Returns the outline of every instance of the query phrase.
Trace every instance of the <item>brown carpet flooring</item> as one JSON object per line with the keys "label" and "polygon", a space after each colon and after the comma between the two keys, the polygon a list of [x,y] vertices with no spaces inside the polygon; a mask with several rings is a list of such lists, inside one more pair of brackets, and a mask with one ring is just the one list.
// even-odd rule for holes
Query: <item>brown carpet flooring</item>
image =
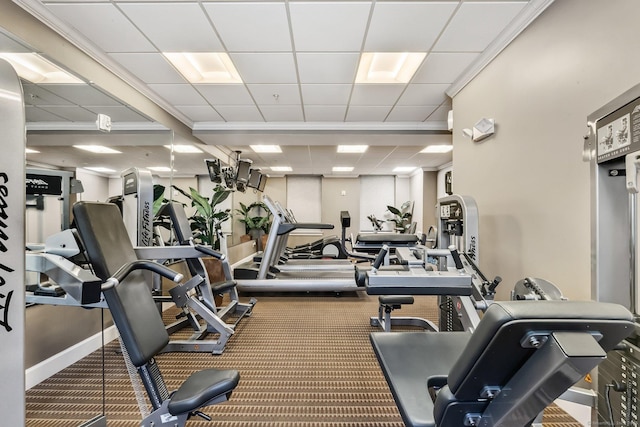
{"label": "brown carpet flooring", "polygon": [[[241,322],[222,355],[179,353],[158,356],[158,362],[170,390],[174,389],[193,371],[208,368],[237,369],[242,377],[229,402],[206,408],[205,412],[213,418],[212,424],[193,418],[187,424],[192,427],[218,426],[323,427],[399,427],[403,425],[369,342],[369,333],[374,330],[369,324],[369,317],[377,313],[377,298],[365,294],[347,293],[340,296],[307,294],[256,295],[258,302],[251,317]],[[102,412],[102,351],[97,351],[28,391],[27,396],[27,427],[74,427]],[[118,344],[114,342],[105,347],[105,410],[109,427],[135,427],[141,418],[122,357],[118,352]],[[437,319],[435,298],[417,296],[415,305],[403,307],[402,316],[416,315],[433,320]],[[578,423],[556,406],[545,410],[545,427],[580,427]]]}

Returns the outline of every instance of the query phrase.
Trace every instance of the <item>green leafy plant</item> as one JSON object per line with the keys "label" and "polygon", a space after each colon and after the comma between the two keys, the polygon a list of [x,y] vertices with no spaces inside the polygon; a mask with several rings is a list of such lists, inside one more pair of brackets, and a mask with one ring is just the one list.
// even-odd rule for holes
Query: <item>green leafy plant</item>
{"label": "green leafy plant", "polygon": [[216,238],[221,228],[222,224],[230,218],[230,209],[220,210],[216,207],[228,198],[232,191],[220,185],[216,186],[210,199],[202,195],[195,189],[190,186],[189,193],[173,185],[174,189],[191,200],[191,205],[197,209],[194,215],[189,218],[192,231],[194,232],[194,239],[199,240],[201,244],[210,245],[218,250],[219,242]]}
{"label": "green leafy plant", "polygon": [[[262,230],[265,234],[269,232],[271,224],[271,214],[266,205],[261,202],[256,202],[246,205],[240,201],[240,209],[236,209],[236,214],[239,215],[238,221],[245,224],[245,233],[250,235],[252,230]],[[261,215],[262,212],[266,212],[266,215]],[[258,215],[255,214],[257,211]]]}
{"label": "green leafy plant", "polygon": [[391,220],[395,223],[395,230],[402,233],[406,232],[409,227],[411,223],[412,213],[412,202],[408,201],[401,205],[400,209],[392,206],[387,206],[388,211],[392,213],[395,217]]}

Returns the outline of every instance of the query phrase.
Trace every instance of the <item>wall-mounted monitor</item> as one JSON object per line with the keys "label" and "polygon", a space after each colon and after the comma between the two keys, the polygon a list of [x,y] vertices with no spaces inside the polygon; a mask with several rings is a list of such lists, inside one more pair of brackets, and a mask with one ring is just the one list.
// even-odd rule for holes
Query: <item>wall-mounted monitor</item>
{"label": "wall-mounted monitor", "polygon": [[222,170],[222,176],[223,176],[226,187],[231,190],[235,189],[235,183],[236,185],[235,177],[235,173],[232,167],[223,167]]}
{"label": "wall-mounted monitor", "polygon": [[251,160],[243,159],[238,159],[235,179],[237,183],[240,183],[246,185],[249,180],[250,173],[252,162]]}
{"label": "wall-mounted monitor", "polygon": [[262,192],[263,192],[266,185],[267,180],[269,175],[261,174],[260,182],[257,189]]}
{"label": "wall-mounted monitor", "polygon": [[247,187],[257,189],[259,185],[260,181],[262,175],[259,169],[251,169],[250,172],[249,179],[247,183]]}
{"label": "wall-mounted monitor", "polygon": [[205,163],[207,167],[208,173],[211,181],[215,183],[222,183],[223,180],[221,164],[219,159],[205,159]]}

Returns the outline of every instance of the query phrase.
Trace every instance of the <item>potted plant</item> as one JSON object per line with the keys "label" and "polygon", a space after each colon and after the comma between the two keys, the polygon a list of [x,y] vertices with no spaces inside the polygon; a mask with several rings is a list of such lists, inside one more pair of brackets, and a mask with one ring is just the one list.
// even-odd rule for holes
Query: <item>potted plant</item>
{"label": "potted plant", "polygon": [[[256,240],[259,246],[257,250],[262,250],[264,246],[263,237],[267,235],[269,232],[271,224],[271,213],[263,202],[256,202],[246,205],[240,201],[240,209],[236,209],[236,214],[239,216],[238,221],[245,225],[245,233],[251,237],[251,240]],[[262,214],[266,211],[266,215]]]}
{"label": "potted plant", "polygon": [[196,212],[189,219],[191,223],[191,228],[194,233],[194,239],[199,240],[200,244],[211,245],[215,250],[220,248],[219,240],[217,237],[221,229],[222,224],[230,218],[230,209],[219,210],[217,206],[226,200],[232,191],[218,184],[215,188],[210,200],[195,189],[190,186],[188,193],[174,185],[173,188],[191,200],[192,206],[196,208]]}
{"label": "potted plant", "polygon": [[395,224],[395,230],[401,233],[405,233],[409,228],[411,224],[412,212],[413,204],[410,200],[401,205],[400,209],[388,205],[387,208],[390,213],[393,214],[393,218],[391,219]]}

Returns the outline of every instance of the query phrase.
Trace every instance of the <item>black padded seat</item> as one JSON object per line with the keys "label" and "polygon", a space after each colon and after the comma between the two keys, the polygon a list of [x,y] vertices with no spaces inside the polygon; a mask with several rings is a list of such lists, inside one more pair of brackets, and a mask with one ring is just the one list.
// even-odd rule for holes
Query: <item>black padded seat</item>
{"label": "black padded seat", "polygon": [[233,389],[238,385],[239,379],[239,373],[234,370],[208,369],[196,372],[189,377],[171,397],[168,407],[169,412],[174,415],[193,411],[195,409],[205,406],[207,402],[224,394],[230,394]]}
{"label": "black padded seat", "polygon": [[392,245],[405,244],[417,244],[419,240],[417,235],[413,234],[389,233],[362,233],[357,235],[356,243],[369,244],[388,244]]}
{"label": "black padded seat", "polygon": [[430,380],[438,384],[447,376],[453,365],[463,352],[472,334],[464,332],[396,332],[392,333],[382,332],[373,332],[370,337],[373,348],[392,393],[406,427],[435,427],[434,404],[428,392],[428,384]]}

